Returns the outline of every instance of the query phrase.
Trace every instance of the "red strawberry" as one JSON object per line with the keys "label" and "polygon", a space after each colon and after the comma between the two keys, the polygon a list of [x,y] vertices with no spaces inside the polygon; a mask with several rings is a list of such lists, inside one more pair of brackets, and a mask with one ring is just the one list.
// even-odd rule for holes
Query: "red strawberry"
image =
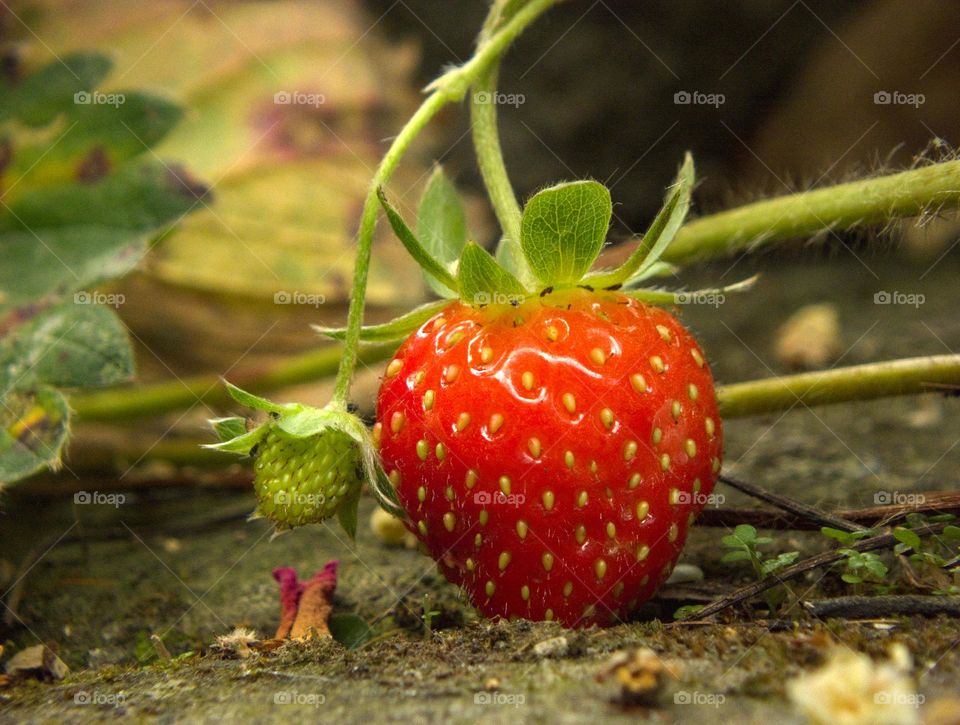
{"label": "red strawberry", "polygon": [[454,301],[408,338],[389,365],[378,399],[377,437],[383,464],[410,519],[409,524],[451,581],[461,585],[484,615],[558,620],[568,626],[609,623],[625,617],[668,577],[681,551],[689,527],[713,487],[721,464],[722,434],[712,378],[698,344],[671,314],[618,292],[571,289],[541,295],[520,305],[477,307]]}

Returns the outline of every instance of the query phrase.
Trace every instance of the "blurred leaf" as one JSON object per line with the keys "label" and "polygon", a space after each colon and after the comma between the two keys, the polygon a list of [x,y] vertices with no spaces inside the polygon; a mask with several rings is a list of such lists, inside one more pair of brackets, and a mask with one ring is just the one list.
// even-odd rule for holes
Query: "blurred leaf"
{"label": "blurred leaf", "polygon": [[328,624],[332,636],[336,641],[350,649],[354,649],[365,643],[369,639],[370,629],[367,623],[360,616],[350,613],[334,613],[329,617]]}
{"label": "blurred leaf", "polygon": [[20,390],[15,387],[3,394],[0,407],[0,486],[30,475],[48,467],[56,468],[59,464],[61,450],[68,436],[69,412],[65,398],[55,390],[45,387],[34,390]]}
{"label": "blurred leaf", "polygon": [[40,126],[50,123],[60,114],[70,110],[75,104],[75,94],[87,92],[93,89],[105,78],[111,67],[111,62],[104,54],[85,52],[70,54],[52,62],[19,82],[0,80],[0,122],[15,119],[29,126]]}
{"label": "blurred leaf", "polygon": [[921,546],[921,541],[919,536],[911,530],[900,527],[895,527],[892,532],[894,537],[899,541],[911,548],[918,550]]}
{"label": "blurred leaf", "polygon": [[209,421],[214,430],[221,442],[226,442],[244,434],[247,432],[246,421],[243,417],[227,417],[223,418],[215,419]]}
{"label": "blurred leaf", "polygon": [[140,261],[146,242],[157,229],[189,212],[206,190],[181,172],[153,164],[128,165],[113,176],[91,185],[62,184],[26,193],[0,213],[0,247],[3,251],[5,264],[0,269],[0,313],[48,295],[61,296],[127,272]]}
{"label": "blurred leaf", "polygon": [[[449,271],[454,272],[456,263],[467,241],[468,234],[464,209],[458,193],[452,183],[446,177],[441,166],[437,164],[428,182],[420,202],[417,221],[417,235],[426,249]],[[429,275],[425,275],[426,282],[435,293],[442,297],[450,298],[457,296]]]}
{"label": "blurred leaf", "polygon": [[0,343],[5,352],[0,355],[0,360],[19,377],[21,387],[27,383],[40,383],[59,388],[87,388],[115,384],[129,380],[134,374],[134,360],[126,330],[114,312],[103,307],[87,304],[65,304],[42,313]]}

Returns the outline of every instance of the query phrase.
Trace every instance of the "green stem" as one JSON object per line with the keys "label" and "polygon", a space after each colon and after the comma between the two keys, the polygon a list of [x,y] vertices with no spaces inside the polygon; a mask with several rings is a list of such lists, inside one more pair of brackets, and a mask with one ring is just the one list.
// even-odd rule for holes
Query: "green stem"
{"label": "green stem", "polygon": [[960,355],[941,355],[927,357],[911,358],[772,378],[719,386],[717,392],[721,416],[724,420],[787,410],[798,407],[868,400],[885,397],[960,389]]}
{"label": "green stem", "polygon": [[895,218],[914,216],[945,207],[960,207],[960,161],[950,161],[895,174],[769,199],[694,220],[682,227],[662,258],[675,265],[729,255],[781,240],[813,235],[826,229],[841,230],[863,225],[883,223]]}
{"label": "green stem", "polygon": [[[445,74],[432,87],[432,92],[410,119],[394,140],[375,173],[365,200],[358,237],[358,244],[343,356],[336,380],[332,404],[345,407],[356,362],[373,237],[378,215],[377,189],[388,181],[413,141],[440,109],[449,103],[461,101],[468,88],[491,69],[516,37],[531,23],[558,0],[530,0],[478,47],[474,56],[465,64]],[[501,3],[494,3],[490,14],[499,14],[503,7]]]}
{"label": "green stem", "polygon": [[[98,421],[111,422],[160,414],[188,408],[199,402],[210,405],[229,403],[231,399],[216,375],[201,375],[165,382],[74,393],[70,398],[70,405],[77,419],[82,422]],[[262,394],[285,387],[331,376],[335,373],[344,354],[341,346],[337,345],[286,358],[271,368],[243,375],[231,376],[231,382],[254,393]],[[363,345],[357,358],[366,364],[373,364],[388,358],[396,348],[395,344]]]}

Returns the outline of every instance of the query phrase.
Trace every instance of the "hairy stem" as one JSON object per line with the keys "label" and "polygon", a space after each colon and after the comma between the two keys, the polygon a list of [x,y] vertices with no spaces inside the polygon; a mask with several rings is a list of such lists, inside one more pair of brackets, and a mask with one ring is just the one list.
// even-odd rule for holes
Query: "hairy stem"
{"label": "hairy stem", "polygon": [[[433,85],[431,93],[396,137],[378,167],[371,182],[364,205],[358,237],[357,251],[343,356],[337,376],[332,404],[345,407],[356,363],[372,244],[379,208],[376,190],[388,181],[412,143],[439,110],[449,103],[461,100],[469,87],[490,70],[518,35],[557,0],[531,0],[518,10],[479,46],[474,56],[465,64],[444,75]],[[503,3],[495,3],[490,12],[499,14],[503,8]]]}
{"label": "hairy stem", "polygon": [[940,163],[908,171],[765,200],[697,219],[684,225],[663,255],[663,260],[675,264],[683,264],[732,254],[787,239],[813,235],[827,229],[837,231],[863,225],[884,223],[892,219],[919,215],[927,211],[960,206],[960,160]]}
{"label": "hairy stem", "polygon": [[732,384],[718,387],[717,394],[722,418],[728,419],[789,410],[795,407],[830,404],[928,392],[960,390],[960,355],[941,355],[912,358],[772,378]]}

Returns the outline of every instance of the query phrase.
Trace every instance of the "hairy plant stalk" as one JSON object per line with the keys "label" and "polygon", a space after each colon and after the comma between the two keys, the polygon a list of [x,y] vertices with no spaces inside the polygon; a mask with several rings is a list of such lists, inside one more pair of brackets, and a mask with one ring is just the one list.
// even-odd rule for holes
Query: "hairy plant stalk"
{"label": "hairy plant stalk", "polygon": [[717,393],[722,419],[729,419],[750,416],[808,406],[867,400],[892,396],[960,390],[960,355],[940,355],[889,361],[718,386]]}
{"label": "hairy plant stalk", "polygon": [[663,261],[681,265],[726,256],[782,240],[814,235],[825,230],[844,230],[857,226],[884,223],[896,218],[914,216],[948,207],[960,207],[960,159],[885,176],[857,181],[761,201],[694,220],[684,225],[663,255]]}
{"label": "hairy plant stalk", "polygon": [[[357,252],[343,356],[335,384],[333,403],[345,408],[350,385],[354,371],[363,313],[372,242],[379,210],[377,190],[388,181],[412,143],[438,111],[449,103],[460,101],[470,86],[491,69],[516,37],[530,24],[559,0],[532,0],[522,6],[492,34],[479,45],[475,54],[467,63],[445,74],[430,86],[431,93],[395,138],[378,167],[371,182],[364,205],[358,237]],[[501,13],[503,3],[494,3],[490,14]]]}

